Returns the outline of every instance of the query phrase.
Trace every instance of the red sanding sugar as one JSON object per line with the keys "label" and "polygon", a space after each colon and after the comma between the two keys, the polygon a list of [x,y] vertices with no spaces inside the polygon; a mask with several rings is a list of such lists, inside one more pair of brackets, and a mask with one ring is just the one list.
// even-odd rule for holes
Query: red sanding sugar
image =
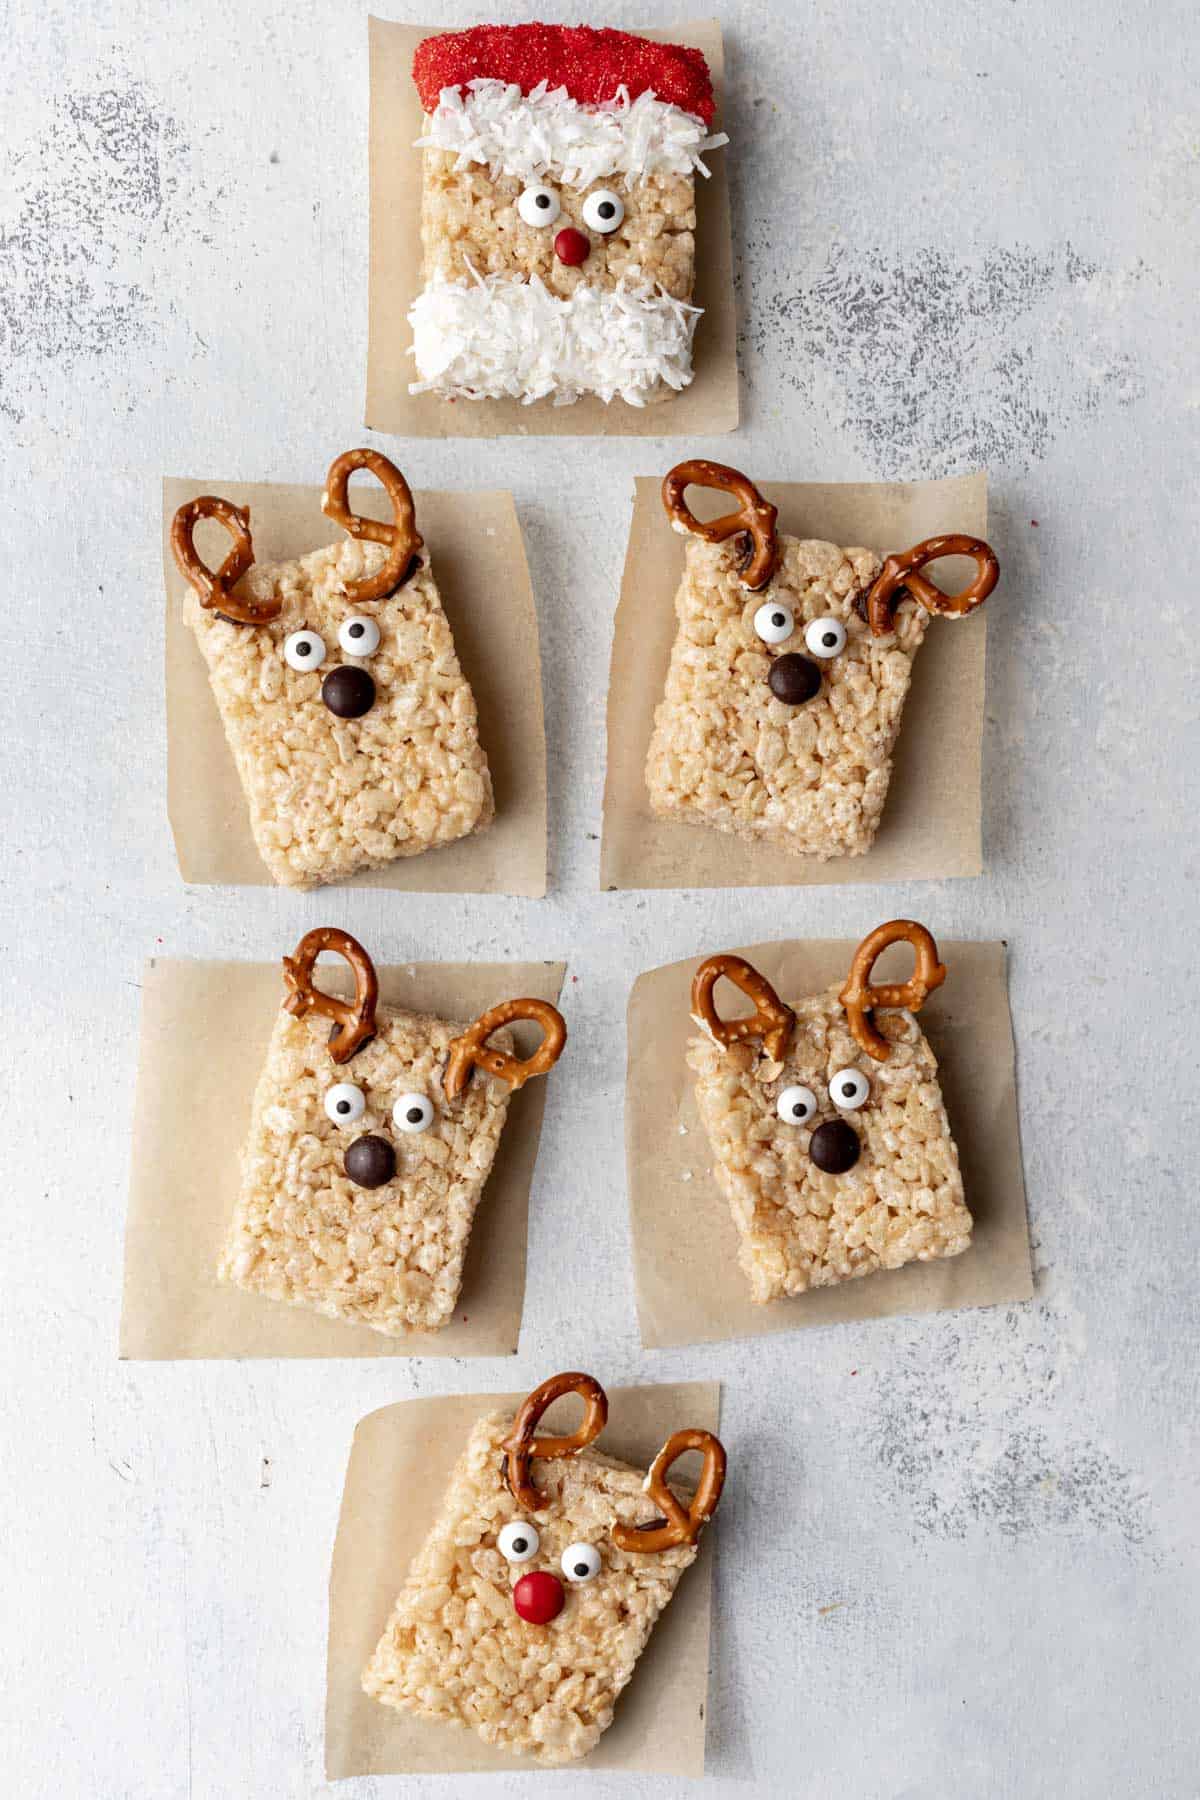
{"label": "red sanding sugar", "polygon": [[710,75],[703,54],[695,48],[657,43],[619,30],[531,23],[513,26],[480,25],[422,41],[414,56],[413,75],[425,112],[435,111],[442,88],[463,86],[474,78],[491,78],[518,85],[526,94],[543,80],[552,89],[563,86],[577,103],[595,105],[611,100],[622,85],[633,99],[651,89],[660,99],[711,123],[714,107]]}

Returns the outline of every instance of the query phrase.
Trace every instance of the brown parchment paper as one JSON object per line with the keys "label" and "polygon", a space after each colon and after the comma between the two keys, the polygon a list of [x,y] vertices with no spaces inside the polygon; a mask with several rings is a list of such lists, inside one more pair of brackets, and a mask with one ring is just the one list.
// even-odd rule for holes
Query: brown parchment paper
{"label": "brown parchment paper", "polygon": [[[707,827],[657,819],[651,814],[644,778],[645,759],[676,633],[675,596],[684,567],[684,541],[670,526],[661,506],[659,476],[637,478],[634,508],[614,632],[608,698],[608,751],[601,858],[601,886],[605,889],[832,885],[979,875],[982,866],[980,783],[987,611],[1005,604],[1003,561],[1000,587],[982,610],[963,620],[934,619],[914,663],[883,820],[874,845],[866,855],[823,863],[791,856],[774,845],[748,843]],[[933,535],[948,531],[987,537],[987,476],[980,472],[939,481],[880,484],[760,483],[762,490],[780,509],[780,528],[790,533],[890,553]],[[692,488],[690,498],[698,519],[728,511],[728,497]],[[944,585],[972,570],[962,559],[947,559],[932,572]]]}
{"label": "brown parchment paper", "polygon": [[[334,885],[389,888],[413,892],[485,892],[540,897],[546,893],[546,767],[537,618],[519,524],[511,495],[501,491],[416,491],[416,512],[460,659],[477,701],[481,739],[490,764],[495,792],[496,820],[482,833]],[[169,550],[170,523],[178,506],[199,494],[214,493],[250,508],[256,561],[292,559],[340,539],[343,534],[320,510],[321,488],[296,484],[246,483],[218,477],[165,478],[163,485],[163,561],[167,603],[165,654],[168,743],[168,808],[181,874],[191,884],[274,886],[252,838],[247,805],[210,686],[205,661],[182,613],[187,585]],[[351,495],[360,515],[388,518],[387,497],[376,486],[356,482]],[[220,528],[209,525],[196,534],[202,551],[219,562],[229,542]]]}
{"label": "brown parchment paper", "polygon": [[739,124],[727,128],[721,116],[725,50],[717,21],[688,22],[667,30],[642,30],[643,37],[698,46],[710,66],[716,101],[714,130],[729,129],[732,143],[707,157],[711,178],[696,177],[697,251],[694,302],[705,310],[694,337],[694,379],[687,389],[645,409],[587,396],[572,405],[555,407],[550,398],[526,407],[516,400],[448,401],[432,394],[410,395],[407,385],[416,378],[407,316],[421,285],[421,152],[412,146],[422,130],[422,112],[410,71],[416,46],[439,28],[401,24],[372,17],[369,21],[370,67],[370,220],[369,319],[366,422],[371,429],[408,437],[578,436],[583,435],[644,436],[710,435],[735,430],[738,423],[738,384],[729,202],[725,158],[738,154]]}
{"label": "brown parchment paper", "polygon": [[[459,1305],[445,1329],[395,1338],[217,1283],[215,1268],[239,1187],[239,1158],[249,1124],[252,1098],[283,993],[280,964],[157,959],[145,965],[119,1355],[127,1359],[479,1356],[516,1353],[523,1304],[528,1202],[548,1084],[558,1070],[514,1093],[500,1145],[473,1223]],[[564,963],[380,965],[380,998],[401,1007],[470,1020],[499,1000],[525,994],[557,1002],[565,973]],[[350,993],[341,973],[321,962],[321,986]],[[524,1055],[531,1051],[540,1036],[535,1026],[514,1027]]]}
{"label": "brown parchment paper", "polygon": [[[368,1697],[361,1689],[360,1673],[379,1639],[407,1570],[434,1520],[447,1481],[474,1422],[486,1412],[519,1406],[526,1392],[409,1400],[368,1414],[355,1431],[331,1568],[326,1710],[326,1775],[332,1780],[356,1775],[493,1772],[547,1773],[537,1762],[488,1746],[471,1729],[416,1718]],[[704,1771],[705,1706],[708,1670],[713,1539],[721,1524],[719,1514],[653,1632],[599,1745],[576,1768],[701,1777]],[[673,1430],[688,1424],[715,1432],[719,1429],[720,1385],[696,1382],[609,1389],[610,1417],[597,1448],[645,1468]],[[573,1417],[569,1400],[547,1412],[545,1430]],[[740,1479],[733,1445],[731,1449],[729,1486]]]}
{"label": "brown parchment paper", "polygon": [[[939,1061],[939,1077],[961,1163],[966,1201],[975,1221],[972,1246],[959,1257],[909,1265],[759,1306],[752,1303],[737,1257],[737,1236],[726,1198],[716,1184],[709,1141],[698,1114],[685,1046],[695,1030],[689,1015],[691,979],[701,956],[735,947],[711,943],[700,955],[643,973],[635,982],[628,1006],[626,1142],[637,1304],[643,1345],[652,1348],[770,1334],[844,1321],[955,1309],[1029,1299],[1033,1289],[1016,1097],[1014,1045],[1007,989],[1005,945],[998,942],[945,941],[938,946],[949,975],[920,1011],[920,1022]],[[765,974],[785,1000],[803,997],[845,979],[858,939],[756,944],[738,951]],[[876,981],[905,980],[911,969],[911,954],[894,945],[876,965]],[[751,1009],[722,982],[721,1011],[731,1016]]]}

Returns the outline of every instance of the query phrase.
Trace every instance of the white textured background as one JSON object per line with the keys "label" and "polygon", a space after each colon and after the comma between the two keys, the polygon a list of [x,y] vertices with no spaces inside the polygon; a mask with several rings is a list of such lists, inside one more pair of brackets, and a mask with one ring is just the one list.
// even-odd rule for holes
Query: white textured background
{"label": "white textured background", "polygon": [[[1196,537],[1197,35],[1191,0],[729,4],[731,169],[744,327],[745,427],[740,437],[687,446],[778,478],[916,477],[990,464],[1004,584],[991,609],[984,880],[943,886],[603,897],[596,892],[607,650],[633,472],[657,473],[683,445],[423,443],[400,456],[416,485],[511,485],[526,533],[541,615],[552,772],[552,895],[546,902],[182,889],[164,815],[158,477],[199,468],[317,483],[333,452],[362,439],[366,238],[366,8],[350,0],[12,0],[0,10],[2,570],[9,647],[2,908],[8,1064],[3,1302],[3,1792],[24,1797],[319,1795],[325,1577],[353,1421],[408,1393],[530,1384],[558,1366],[588,1366],[606,1381],[719,1375],[736,1472],[721,1521],[710,1738],[713,1795],[1195,1795],[1198,1785],[1195,1074]],[[115,1350],[140,963],[149,952],[273,958],[332,911],[384,958],[571,955],[571,1054],[551,1092],[534,1206],[523,1354],[504,1363],[118,1366]],[[1029,1307],[831,1329],[787,1340],[642,1356],[634,1329],[621,1156],[623,1001],[634,970],[687,953],[772,935],[853,935],[900,911],[945,933],[1009,938],[1038,1297]],[[507,1778],[350,1784],[346,1800],[393,1795],[669,1795],[670,1783],[516,1773]],[[609,3],[600,22],[667,24],[674,11]],[[438,18],[465,24],[475,8],[450,0]]]}

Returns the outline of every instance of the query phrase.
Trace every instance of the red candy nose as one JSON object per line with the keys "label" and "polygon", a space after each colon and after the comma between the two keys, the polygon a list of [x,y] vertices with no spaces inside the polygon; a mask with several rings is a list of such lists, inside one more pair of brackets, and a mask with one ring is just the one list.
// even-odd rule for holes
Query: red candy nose
{"label": "red candy nose", "polygon": [[554,241],[555,254],[565,266],[579,266],[586,261],[590,253],[590,241],[586,236],[574,228],[566,227],[557,234]]}
{"label": "red candy nose", "polygon": [[564,1594],[561,1583],[554,1575],[544,1571],[536,1571],[521,1577],[512,1590],[515,1610],[524,1621],[537,1624],[546,1624],[555,1618],[563,1608]]}

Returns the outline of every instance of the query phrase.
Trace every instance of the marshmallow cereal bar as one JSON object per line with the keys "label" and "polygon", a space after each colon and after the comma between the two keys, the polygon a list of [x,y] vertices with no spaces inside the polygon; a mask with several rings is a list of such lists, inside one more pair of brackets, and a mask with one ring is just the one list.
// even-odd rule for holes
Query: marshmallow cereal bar
{"label": "marshmallow cereal bar", "polygon": [[[480,1419],[467,1441],[428,1537],[415,1558],[362,1680],[369,1696],[427,1719],[473,1728],[486,1742],[546,1764],[563,1764],[587,1755],[612,1721],[614,1707],[682,1574],[696,1558],[700,1531],[718,1505],[725,1472],[725,1450],[711,1433],[686,1428],[671,1435],[647,1474],[590,1447],[607,1420],[607,1396],[590,1375],[571,1373],[551,1377],[529,1396],[514,1418],[497,1412]],[[585,1421],[571,1437],[535,1437],[535,1426],[554,1399],[570,1391],[585,1401]],[[671,1465],[690,1448],[704,1456],[699,1485],[691,1496],[666,1484]]]}
{"label": "marshmallow cereal bar", "polygon": [[[890,921],[863,940],[844,987],[784,1003],[761,974],[736,955],[713,956],[698,968],[693,987],[693,1017],[699,1029],[687,1051],[699,1110],[715,1160],[715,1177],[730,1205],[739,1240],[739,1258],[755,1302],[762,1303],[911,1263],[958,1255],[969,1247],[972,1229],[955,1147],[938,1081],[936,1059],[913,1014],[946,975],[928,931],[910,921]],[[870,987],[871,966],[888,944],[902,939],[915,944],[916,972],[904,986]],[[716,1012],[712,990],[723,976],[740,988],[757,1007],[753,1016],[724,1020]]]}

